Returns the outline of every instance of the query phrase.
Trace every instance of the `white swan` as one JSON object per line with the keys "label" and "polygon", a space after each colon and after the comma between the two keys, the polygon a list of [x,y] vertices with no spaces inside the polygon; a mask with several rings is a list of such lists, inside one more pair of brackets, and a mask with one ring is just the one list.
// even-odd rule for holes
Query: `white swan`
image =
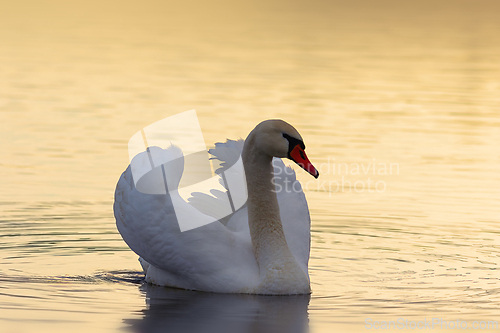
{"label": "white swan", "polygon": [[[118,183],[115,194],[114,211],[118,230],[131,249],[138,254],[146,274],[146,281],[154,284],[194,290],[224,293],[238,293],[282,295],[289,294],[307,294],[311,292],[308,271],[310,243],[310,217],[305,197],[292,169],[286,168],[280,158],[290,158],[316,178],[320,175],[309,161],[304,151],[305,147],[300,134],[289,124],[281,120],[268,120],[257,125],[244,142],[228,140],[225,144],[219,143],[208,152],[226,164],[239,156],[241,149],[247,184],[248,198],[247,204],[232,215],[226,225],[218,221],[184,232],[180,232],[173,206],[183,205],[183,211],[194,219],[210,220],[210,211],[217,207],[217,198],[212,197],[213,205],[197,206],[199,195],[195,194],[191,203],[185,202],[175,190],[166,195],[154,195],[141,193],[135,188],[130,167],[123,173]],[[183,159],[168,170],[169,184],[174,183],[178,185],[183,167]],[[182,152],[171,146],[166,153],[182,156]]]}

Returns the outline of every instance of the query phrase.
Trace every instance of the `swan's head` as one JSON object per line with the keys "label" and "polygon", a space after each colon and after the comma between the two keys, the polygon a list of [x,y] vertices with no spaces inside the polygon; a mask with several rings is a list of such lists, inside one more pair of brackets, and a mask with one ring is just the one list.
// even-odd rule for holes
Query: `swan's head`
{"label": "swan's head", "polygon": [[319,173],[310,161],[305,153],[305,145],[301,136],[295,128],[283,120],[275,119],[262,121],[252,132],[249,136],[252,136],[254,141],[253,144],[258,147],[265,154],[276,157],[283,158],[288,158],[292,160],[302,168],[316,178],[319,178]]}

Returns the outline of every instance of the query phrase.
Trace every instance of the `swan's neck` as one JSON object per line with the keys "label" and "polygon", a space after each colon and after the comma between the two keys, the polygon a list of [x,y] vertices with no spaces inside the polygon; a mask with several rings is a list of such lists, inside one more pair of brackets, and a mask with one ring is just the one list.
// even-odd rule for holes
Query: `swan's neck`
{"label": "swan's neck", "polygon": [[284,233],[281,221],[279,207],[275,187],[272,182],[273,172],[272,161],[272,157],[260,154],[243,154],[243,159],[245,166],[245,172],[247,180],[248,196],[247,204],[248,210],[249,225],[254,252],[261,271],[267,267],[273,261],[280,258],[280,254],[289,252]]}
{"label": "swan's neck", "polygon": [[281,220],[275,186],[272,180],[274,173],[272,162],[273,157],[262,153],[258,148],[254,147],[251,135],[246,141],[242,155],[247,183],[248,195],[247,205],[249,226],[253,248],[263,283],[274,283],[280,281],[293,279],[309,290],[309,282],[307,277],[297,264],[287,244]]}

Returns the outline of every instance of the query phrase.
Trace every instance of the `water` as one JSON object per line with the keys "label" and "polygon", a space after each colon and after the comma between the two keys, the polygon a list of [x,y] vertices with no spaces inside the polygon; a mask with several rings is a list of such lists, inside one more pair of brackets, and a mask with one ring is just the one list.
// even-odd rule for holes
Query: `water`
{"label": "water", "polygon": [[[137,332],[305,331],[366,331],[366,320],[427,320],[499,321],[500,193],[500,59],[498,1],[421,1],[412,4],[393,1],[312,2],[228,3],[162,3],[149,0],[140,5],[129,2],[19,2],[2,5],[0,24],[0,184],[0,328],[7,333],[38,331],[108,332],[128,329]],[[281,298],[209,294],[144,286],[138,262],[116,231],[112,210],[114,185],[128,163],[127,143],[130,136],[144,126],[178,112],[196,108],[207,144],[246,136],[255,124],[266,118],[282,118],[293,124],[304,137],[310,159],[322,171],[318,182],[299,170],[312,215],[312,244],[310,270],[313,292],[311,297]]]}

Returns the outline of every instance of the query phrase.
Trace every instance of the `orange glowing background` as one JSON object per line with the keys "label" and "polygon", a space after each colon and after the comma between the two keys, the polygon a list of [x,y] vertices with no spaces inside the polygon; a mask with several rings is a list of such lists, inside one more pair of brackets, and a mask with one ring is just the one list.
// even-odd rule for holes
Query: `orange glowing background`
{"label": "orange glowing background", "polygon": [[[261,119],[282,118],[294,125],[304,137],[308,156],[321,173],[320,178],[308,184],[306,193],[312,217],[312,246],[310,266],[313,293],[308,310],[311,332],[364,331],[366,317],[382,320],[441,317],[446,320],[498,320],[500,296],[499,266],[500,248],[500,2],[491,0],[378,1],[34,1],[4,1],[0,5],[0,276],[0,325],[8,332],[58,332],[69,328],[74,332],[112,332],[130,321],[156,317],[149,309],[155,294],[122,278],[139,270],[136,258],[117,233],[112,212],[113,192],[118,178],[128,164],[127,140],[143,127],[179,112],[196,108],[207,146],[227,138],[244,138]],[[392,173],[353,171],[354,166],[398,164]],[[384,183],[384,191],[372,193],[364,188],[369,180]],[[312,180],[303,171],[297,170],[303,185]]]}

